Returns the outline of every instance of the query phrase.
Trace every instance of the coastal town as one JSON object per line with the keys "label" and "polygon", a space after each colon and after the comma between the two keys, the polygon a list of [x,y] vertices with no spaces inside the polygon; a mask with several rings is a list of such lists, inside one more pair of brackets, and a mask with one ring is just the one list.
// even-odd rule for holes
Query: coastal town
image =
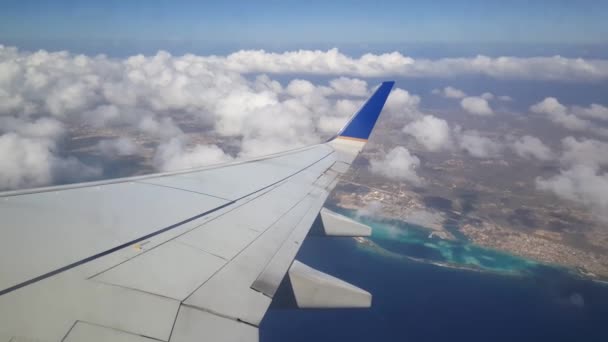
{"label": "coastal town", "polygon": [[[567,234],[549,230],[540,228],[523,231],[513,226],[499,224],[487,217],[481,217],[479,213],[469,213],[465,215],[455,209],[443,210],[429,207],[422,196],[398,182],[386,182],[377,188],[361,183],[361,175],[357,176],[350,172],[342,180],[336,188],[330,200],[337,206],[347,209],[354,210],[363,215],[404,221],[429,230],[429,234],[437,238],[452,240],[462,238],[477,245],[503,251],[543,263],[567,267],[582,276],[599,280],[608,279],[608,255],[602,252],[601,246],[594,246],[587,244],[573,243]],[[602,238],[600,234],[595,236],[595,241]],[[455,231],[459,236],[455,236]]]}

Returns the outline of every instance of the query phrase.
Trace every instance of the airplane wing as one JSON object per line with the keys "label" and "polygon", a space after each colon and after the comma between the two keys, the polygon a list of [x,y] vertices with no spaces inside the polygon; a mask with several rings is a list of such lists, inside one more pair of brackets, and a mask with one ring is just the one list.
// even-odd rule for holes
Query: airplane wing
{"label": "airplane wing", "polygon": [[185,171],[4,193],[0,193],[0,342],[33,341],[257,341],[259,325],[284,277],[288,276],[298,308],[370,307],[371,295],[365,291],[293,260],[313,224],[328,235],[347,236],[370,235],[368,228],[322,207],[329,193],[363,147],[393,86],[393,82],[384,82],[342,130],[328,142],[247,161]]}

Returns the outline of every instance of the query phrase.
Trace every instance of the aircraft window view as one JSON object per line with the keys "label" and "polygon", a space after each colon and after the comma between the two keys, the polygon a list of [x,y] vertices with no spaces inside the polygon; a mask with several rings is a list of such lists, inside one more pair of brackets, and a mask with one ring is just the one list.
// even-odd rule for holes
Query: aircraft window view
{"label": "aircraft window view", "polygon": [[350,341],[608,341],[608,1],[487,1],[476,0],[398,1],[70,1],[5,0],[0,3],[0,342],[35,341]]}

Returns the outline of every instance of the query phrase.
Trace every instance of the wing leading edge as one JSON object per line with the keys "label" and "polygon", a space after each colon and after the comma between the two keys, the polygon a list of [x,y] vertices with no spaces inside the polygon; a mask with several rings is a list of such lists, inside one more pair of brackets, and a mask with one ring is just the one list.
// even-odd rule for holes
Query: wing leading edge
{"label": "wing leading edge", "polygon": [[326,198],[361,150],[369,137],[394,82],[384,82],[338,134],[328,142],[249,161],[156,175],[0,194],[0,341],[18,341],[23,338],[47,341],[131,341],[258,340],[257,329],[283,278],[289,278],[298,307],[366,307],[372,303],[369,293],[293,260],[313,224],[324,234],[332,236],[353,236],[370,234],[369,228],[322,208]]}

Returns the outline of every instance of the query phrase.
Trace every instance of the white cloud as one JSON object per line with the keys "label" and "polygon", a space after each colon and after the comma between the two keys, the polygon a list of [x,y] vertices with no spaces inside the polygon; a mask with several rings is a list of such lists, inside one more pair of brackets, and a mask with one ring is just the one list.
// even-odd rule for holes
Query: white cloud
{"label": "white cloud", "polygon": [[542,142],[539,138],[527,135],[526,135],[516,140],[511,143],[511,147],[516,154],[523,158],[536,159],[543,161],[551,160],[555,157],[554,154],[549,147]]}
{"label": "white cloud", "polygon": [[324,132],[331,133],[336,133],[347,123],[348,119],[347,117],[337,117],[325,116],[319,118],[319,122],[318,125],[320,130]]}
{"label": "white cloud", "polygon": [[557,175],[547,178],[536,178],[536,185],[538,189],[551,192],[561,198],[577,202],[591,209],[593,213],[603,220],[608,220],[608,190],[608,173],[602,173],[594,167],[583,165],[577,165],[567,170],[563,170]]}
{"label": "white cloud", "polygon": [[406,117],[419,116],[418,106],[420,102],[420,97],[416,95],[411,94],[406,90],[399,88],[395,88],[391,93],[384,106],[385,110],[390,113],[401,116]]}
{"label": "white cloud", "polygon": [[196,145],[188,148],[182,138],[172,138],[167,142],[160,145],[157,150],[154,158],[154,162],[159,170],[166,171],[184,170],[204,166],[216,164],[232,160],[232,157],[224,153],[222,149],[215,145]]}
{"label": "white cloud", "polygon": [[551,192],[561,198],[577,202],[588,208],[601,219],[608,221],[608,178],[608,173],[603,171],[608,164],[608,143],[590,139],[577,140],[573,137],[567,137],[562,140],[563,149],[560,161],[564,168],[556,175],[546,178],[538,177],[535,182],[538,189]]}
{"label": "white cloud", "polygon": [[329,85],[335,90],[336,94],[351,96],[355,96],[364,97],[370,95],[368,89],[368,85],[366,81],[354,78],[340,77],[341,78],[334,79],[329,82]]}
{"label": "white cloud", "polygon": [[491,94],[493,93],[488,92],[484,92],[480,97],[488,101],[493,100],[495,99],[495,95]]}
{"label": "white cloud", "polygon": [[454,130],[457,141],[460,148],[470,154],[471,156],[479,158],[491,158],[498,157],[501,153],[503,147],[501,143],[496,142],[489,138],[481,135],[479,132],[472,130],[461,132],[458,128]]}
{"label": "white cloud", "polygon": [[498,96],[490,92],[484,92],[484,93],[480,95],[480,97],[488,101],[492,101],[496,100],[506,102],[512,101],[513,100],[510,96],[506,95],[498,95]]}
{"label": "white cloud", "polygon": [[295,97],[309,95],[316,91],[316,87],[310,81],[298,79],[290,81],[285,91],[290,95]]}
{"label": "white cloud", "polygon": [[183,134],[182,130],[175,124],[171,118],[167,117],[162,118],[158,119],[153,116],[143,116],[136,127],[142,132],[149,135],[156,136],[163,138],[171,138]]}
{"label": "white cloud", "polygon": [[[442,89],[433,89],[432,93],[436,95],[440,95],[446,98],[457,99],[463,99],[468,96],[465,92],[457,88],[450,86],[448,86]],[[490,92],[485,92],[478,96],[472,96],[470,97],[476,99],[480,98],[487,101],[492,101],[497,100],[505,102],[514,100],[509,96],[503,95],[498,96]]]}
{"label": "white cloud", "polygon": [[48,141],[25,138],[13,133],[10,133],[0,136],[0,154],[2,157],[0,160],[0,183],[9,188],[15,188],[23,186],[34,186],[49,183],[52,179],[52,159],[54,158],[51,149],[51,143]]}
{"label": "white cloud", "polygon": [[44,185],[56,181],[68,181],[76,179],[91,179],[99,176],[100,170],[84,165],[74,158],[63,158],[55,154],[56,146],[52,139],[21,136],[15,133],[8,133],[0,136],[0,179],[0,186],[11,189]]}
{"label": "white cloud", "polygon": [[431,151],[436,151],[447,148],[450,148],[451,144],[450,130],[448,123],[444,120],[431,115],[424,115],[423,117],[407,125],[403,129],[404,132],[416,138],[417,142],[424,146],[427,149]]}
{"label": "white cloud", "polygon": [[572,110],[575,115],[577,115],[593,119],[608,121],[608,107],[601,105],[593,103],[588,107],[573,106]]}
{"label": "white cloud", "polygon": [[461,100],[461,107],[466,111],[471,114],[483,116],[493,115],[494,113],[487,100],[481,97],[477,97],[471,96],[473,97],[466,97]]}
{"label": "white cloud", "polygon": [[567,108],[559,102],[556,98],[552,97],[547,97],[542,101],[531,106],[530,110],[535,113],[551,114],[555,113],[562,114],[566,114]]}
{"label": "white cloud", "polygon": [[589,122],[579,118],[575,115],[568,113],[568,109],[563,105],[554,97],[547,97],[542,101],[531,106],[530,109],[533,113],[546,114],[549,119],[555,123],[572,130],[584,130],[589,128]]}
{"label": "white cloud", "polygon": [[138,147],[131,139],[123,137],[112,139],[105,139],[101,141],[97,144],[97,149],[104,155],[108,157],[125,156],[133,155],[138,153],[139,149]]}
{"label": "white cloud", "polygon": [[432,92],[433,94],[440,95],[446,98],[458,99],[463,98],[467,95],[466,94],[465,92],[461,90],[451,86],[448,86],[442,89],[434,89]]}
{"label": "white cloud", "polygon": [[578,140],[571,136],[562,139],[562,145],[563,149],[560,161],[567,166],[586,165],[595,168],[599,168],[604,166],[608,166],[608,143],[607,143],[592,139],[586,139]]}
{"label": "white cloud", "polygon": [[370,160],[370,170],[374,173],[379,174],[392,179],[404,181],[414,185],[420,185],[424,181],[417,175],[416,170],[420,167],[420,162],[419,158],[411,154],[405,147],[397,146],[389,151],[386,155],[378,159],[374,159]]}
{"label": "white cloud", "polygon": [[595,59],[567,58],[558,56],[525,58],[517,57],[501,57],[493,58],[482,55],[470,58],[414,59],[397,52],[382,54],[366,54],[356,59],[343,54],[336,48],[325,51],[315,50],[302,50],[279,53],[270,53],[263,50],[247,50],[234,53],[225,57],[215,56],[203,58],[206,63],[241,73],[279,73],[339,75],[346,75],[360,77],[383,77],[390,76],[419,77],[454,77],[466,75],[481,75],[501,79],[546,80],[582,81],[600,80],[608,78],[608,61]]}
{"label": "white cloud", "polygon": [[64,125],[60,122],[52,118],[45,118],[45,117],[32,121],[28,121],[24,119],[17,118],[10,116],[0,116],[0,134],[5,133],[16,133],[22,137],[46,139],[53,141],[61,138],[66,134]]}

